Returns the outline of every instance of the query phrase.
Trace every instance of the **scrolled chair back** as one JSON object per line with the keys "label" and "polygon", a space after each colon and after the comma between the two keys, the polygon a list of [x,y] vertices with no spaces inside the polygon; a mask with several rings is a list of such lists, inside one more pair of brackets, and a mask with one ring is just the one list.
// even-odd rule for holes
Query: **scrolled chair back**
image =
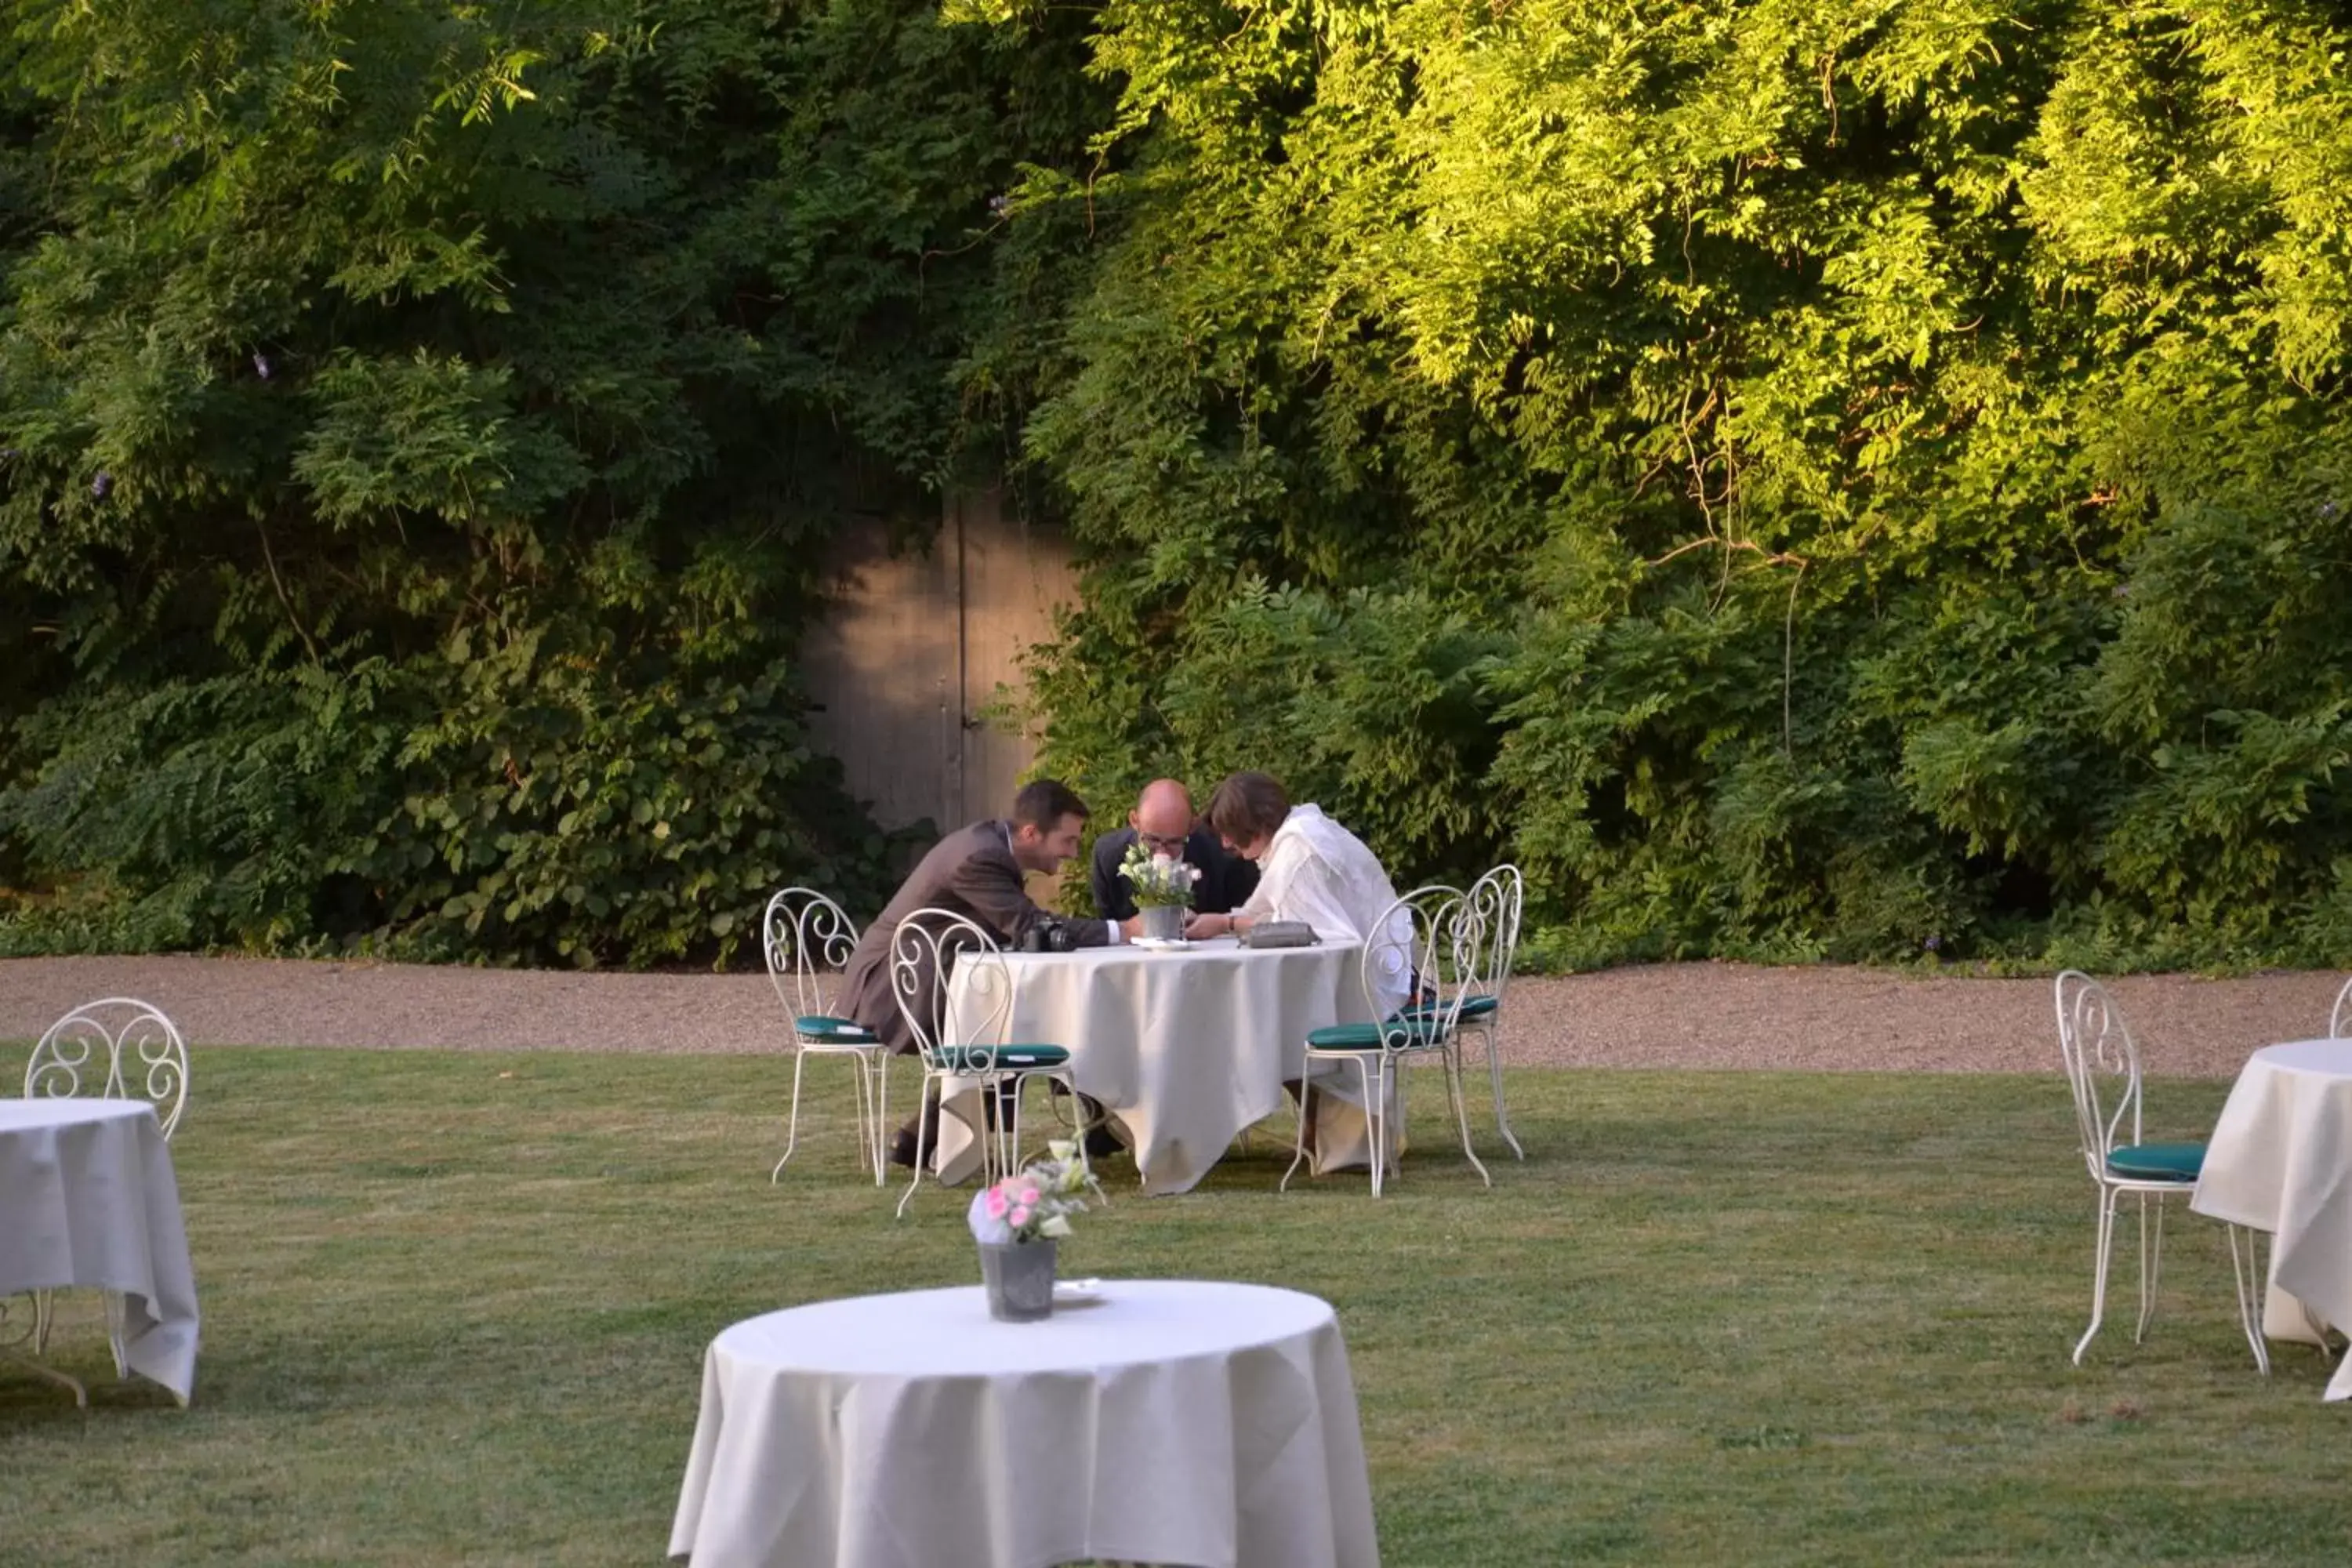
{"label": "scrolled chair back", "polygon": [[[891,993],[927,1066],[979,1074],[992,1070],[1010,1012],[1013,985],[1000,949],[990,934],[970,919],[937,907],[913,910],[898,923],[890,939]],[[962,974],[961,993],[952,994],[951,977]]]}
{"label": "scrolled chair back", "polygon": [[1433,884],[1402,895],[1382,912],[1364,950],[1361,964],[1361,985],[1387,1050],[1409,1049],[1434,1045],[1449,1035],[1458,1022],[1470,982],[1478,970],[1485,925],[1459,889]]}
{"label": "scrolled chair back", "polygon": [[2329,1022],[2329,1037],[2334,1038],[2345,1037],[2352,1029],[2352,980],[2347,980],[2338,992],[2332,1008]]}
{"label": "scrolled chair back", "polygon": [[1476,921],[1481,940],[1466,990],[1468,996],[1490,995],[1498,1005],[1512,973],[1520,928],[1524,892],[1522,877],[1517,866],[1506,862],[1479,877],[1465,898],[1465,913]]}
{"label": "scrolled chair back", "polygon": [[796,886],[783,889],[769,900],[762,921],[763,952],[768,973],[781,1001],[793,1017],[825,1015],[832,1011],[831,984],[850,961],[859,940],[858,927],[833,899],[814,889]]}
{"label": "scrolled chair back", "polygon": [[2062,1056],[2073,1094],[2084,1156],[2095,1177],[2105,1173],[2113,1149],[2141,1143],[2141,1067],[2137,1047],[2124,1016],[2105,987],[2084,973],[2069,970],[2057,976],[2054,990]]}
{"label": "scrolled chair back", "polygon": [[153,1104],[163,1134],[168,1141],[184,1113],[188,1090],[189,1065],[185,1043],[177,1028],[159,1008],[135,998],[113,997],[79,1005],[54,1023],[37,1043],[27,1067],[24,1090],[26,1098],[68,1098],[79,1096],[146,1100]]}

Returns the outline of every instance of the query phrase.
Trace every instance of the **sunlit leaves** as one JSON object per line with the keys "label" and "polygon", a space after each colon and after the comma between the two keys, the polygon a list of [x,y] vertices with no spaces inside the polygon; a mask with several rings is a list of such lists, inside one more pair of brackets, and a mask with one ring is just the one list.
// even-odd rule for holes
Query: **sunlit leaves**
{"label": "sunlit leaves", "polygon": [[[1113,0],[1101,8],[1097,59],[1127,96],[1102,144],[1127,162],[1096,209],[1089,273],[1029,441],[1094,553],[1093,598],[1045,672],[1053,765],[1123,784],[1127,757],[1168,746],[1207,759],[1208,710],[1150,700],[1221,668],[1236,702],[1297,715],[1287,680],[1313,686],[1314,729],[1230,721],[1357,816],[1412,877],[1516,852],[1585,952],[1916,951],[1924,936],[2095,923],[2126,952],[2235,953],[2321,941],[2351,822],[2322,784],[2352,654],[2334,609],[2348,594],[2340,376],[2352,291],[2352,140],[2342,19],[2285,0],[2002,5],[1981,0],[1756,0],[1734,6],[1432,0],[1316,8]],[[1328,741],[1425,757],[1433,733],[1395,670],[1349,723],[1330,675],[1261,648],[1283,676],[1246,681],[1199,633],[1262,624],[1261,579],[1311,595],[1341,643],[1355,617],[1398,635],[1391,595],[1426,596],[1495,639],[1477,673],[1487,826],[1445,842],[1461,780],[1439,769],[1408,799],[1344,784]],[[2199,847],[2159,865],[2163,823]],[[2169,921],[2204,934],[2146,946]]]}

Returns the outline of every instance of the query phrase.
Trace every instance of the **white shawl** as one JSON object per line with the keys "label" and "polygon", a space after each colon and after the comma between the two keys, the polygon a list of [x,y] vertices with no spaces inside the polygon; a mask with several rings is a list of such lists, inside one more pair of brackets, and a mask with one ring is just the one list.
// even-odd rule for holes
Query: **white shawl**
{"label": "white shawl", "polygon": [[[1241,912],[1254,920],[1305,921],[1327,942],[1364,942],[1397,894],[1376,858],[1361,841],[1311,804],[1293,806],[1259,862],[1260,881]],[[1379,1013],[1384,1016],[1406,1001],[1410,984],[1406,974],[1377,975]],[[1412,940],[1410,919],[1400,910],[1391,921],[1391,939],[1401,952]]]}

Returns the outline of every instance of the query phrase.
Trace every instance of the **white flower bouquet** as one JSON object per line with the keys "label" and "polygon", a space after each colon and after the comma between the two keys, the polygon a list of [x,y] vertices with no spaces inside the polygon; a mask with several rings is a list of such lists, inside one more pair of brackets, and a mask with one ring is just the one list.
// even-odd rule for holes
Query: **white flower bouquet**
{"label": "white flower bouquet", "polygon": [[1139,838],[1128,851],[1120,866],[1120,876],[1129,884],[1136,905],[1144,909],[1171,906],[1189,907],[1202,873],[1197,867],[1169,855],[1151,853]]}

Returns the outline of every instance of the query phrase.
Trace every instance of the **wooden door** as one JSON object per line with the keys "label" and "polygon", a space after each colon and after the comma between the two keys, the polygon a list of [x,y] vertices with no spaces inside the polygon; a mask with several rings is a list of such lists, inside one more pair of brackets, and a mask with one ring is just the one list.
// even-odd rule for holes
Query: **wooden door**
{"label": "wooden door", "polygon": [[848,788],[887,829],[929,818],[941,833],[973,820],[1003,815],[1036,752],[1035,738],[982,716],[1006,697],[1017,702],[1026,690],[1020,664],[1029,646],[1052,639],[1055,607],[1075,597],[1075,576],[1066,539],[1006,514],[995,491],[951,500],[929,548],[892,553],[883,520],[863,519],[844,532],[828,569],[833,611],[803,643],[803,675],[818,710],[812,716],[813,739],[844,763]]}

